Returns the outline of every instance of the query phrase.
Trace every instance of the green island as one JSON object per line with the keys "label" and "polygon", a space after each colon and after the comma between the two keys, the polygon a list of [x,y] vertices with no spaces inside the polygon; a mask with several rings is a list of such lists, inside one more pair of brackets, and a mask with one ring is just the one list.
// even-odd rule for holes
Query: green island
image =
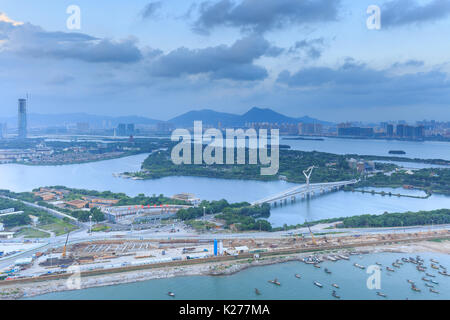
{"label": "green island", "polygon": [[[340,155],[315,151],[309,152],[294,150],[280,150],[278,175],[266,176],[260,174],[261,164],[251,165],[247,164],[241,165],[226,165],[218,164],[208,165],[172,164],[169,150],[161,150],[148,156],[143,163],[140,171],[131,173],[127,172],[123,175],[145,179],[156,179],[169,176],[190,176],[214,178],[271,181],[281,179],[294,183],[305,183],[305,178],[302,171],[311,166],[315,166],[314,173],[311,178],[311,183],[330,182],[355,179],[362,180],[353,188],[364,187],[390,187],[395,188],[407,185],[424,191],[429,194],[438,193],[450,195],[450,168],[428,168],[411,171],[402,169],[397,165],[390,163],[375,162],[376,161],[399,161],[437,163],[448,165],[450,161],[438,160],[426,160],[403,158],[371,156],[345,155]],[[370,172],[360,172],[349,164],[350,159],[366,162],[374,162],[374,171]]]}

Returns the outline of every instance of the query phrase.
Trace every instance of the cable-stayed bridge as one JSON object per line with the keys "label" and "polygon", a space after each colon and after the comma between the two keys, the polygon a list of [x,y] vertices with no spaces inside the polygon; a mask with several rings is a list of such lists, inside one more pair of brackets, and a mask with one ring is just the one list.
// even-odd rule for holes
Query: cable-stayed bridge
{"label": "cable-stayed bridge", "polygon": [[297,186],[276,194],[267,197],[259,200],[252,203],[252,205],[260,205],[264,203],[272,204],[276,205],[285,203],[289,200],[294,203],[298,196],[300,199],[305,198],[309,196],[318,194],[319,195],[328,192],[336,190],[348,185],[356,184],[359,181],[355,179],[347,181],[332,182],[326,183],[320,183],[310,184],[307,178],[308,183]]}

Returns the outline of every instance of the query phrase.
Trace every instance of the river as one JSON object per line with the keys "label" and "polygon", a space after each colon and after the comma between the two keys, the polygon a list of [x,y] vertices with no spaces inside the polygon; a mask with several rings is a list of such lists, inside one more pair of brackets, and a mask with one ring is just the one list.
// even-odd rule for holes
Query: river
{"label": "river", "polygon": [[[437,159],[450,160],[450,142],[432,141],[411,141],[367,139],[330,138],[324,137],[323,136],[322,141],[314,140],[289,140],[280,138],[280,144],[289,145],[292,150],[313,151],[317,151],[338,154],[352,154],[367,155],[427,159]],[[407,153],[403,155],[393,155],[389,154],[389,150],[402,150]]]}
{"label": "river", "polygon": [[[211,200],[226,199],[231,202],[255,201],[296,185],[282,181],[272,181],[268,182],[190,177],[169,177],[153,180],[136,180],[114,177],[113,173],[139,170],[141,164],[147,155],[142,154],[134,156],[90,163],[59,166],[27,166],[15,164],[8,164],[0,165],[0,189],[7,189],[17,192],[29,191],[42,186],[50,186],[61,185],[69,187],[105,191],[122,192],[134,197],[141,193],[148,195],[157,194],[172,195],[183,192],[190,192],[202,199]],[[450,208],[450,197],[435,194],[427,199],[417,199],[392,196],[385,196],[339,191],[318,196],[308,200],[301,200],[292,205],[274,208],[269,219],[274,226],[278,226],[304,223],[305,219],[309,221],[330,218],[366,214],[381,214],[385,212],[398,212]],[[404,193],[409,192],[402,189],[383,189],[395,193]]]}

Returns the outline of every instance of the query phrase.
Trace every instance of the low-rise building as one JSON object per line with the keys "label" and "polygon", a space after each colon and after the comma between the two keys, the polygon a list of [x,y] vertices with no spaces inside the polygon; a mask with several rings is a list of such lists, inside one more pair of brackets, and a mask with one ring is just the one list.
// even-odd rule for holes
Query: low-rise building
{"label": "low-rise building", "polygon": [[195,196],[194,194],[190,193],[179,193],[181,194],[176,194],[172,196],[172,199],[184,201],[189,203],[193,205],[197,205],[200,203],[200,199]]}
{"label": "low-rise building", "polygon": [[64,202],[66,205],[76,209],[88,208],[87,207],[89,203],[88,201],[80,200],[77,199],[77,200],[68,201]]}

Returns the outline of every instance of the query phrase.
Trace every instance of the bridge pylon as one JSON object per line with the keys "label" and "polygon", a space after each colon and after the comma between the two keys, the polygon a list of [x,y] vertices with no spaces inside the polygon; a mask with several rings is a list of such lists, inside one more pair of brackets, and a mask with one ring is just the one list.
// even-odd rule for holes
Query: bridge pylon
{"label": "bridge pylon", "polygon": [[309,169],[303,170],[303,173],[306,179],[306,183],[307,189],[309,192],[310,182],[310,178],[312,174],[313,169],[317,167],[314,166],[310,166],[312,167],[307,168]]}

